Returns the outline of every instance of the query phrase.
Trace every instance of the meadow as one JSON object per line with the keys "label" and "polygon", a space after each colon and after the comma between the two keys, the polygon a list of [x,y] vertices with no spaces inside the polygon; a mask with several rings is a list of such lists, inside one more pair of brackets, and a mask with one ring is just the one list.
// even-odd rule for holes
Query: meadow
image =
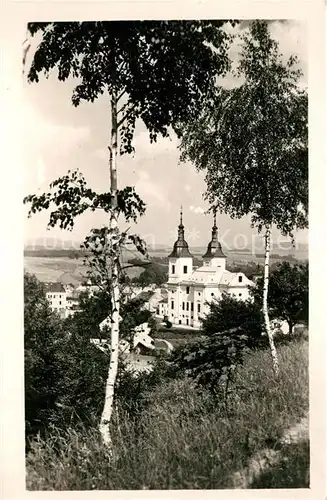
{"label": "meadow", "polygon": [[[38,280],[42,282],[60,282],[67,285],[70,284],[77,286],[84,281],[87,273],[87,268],[83,262],[83,258],[53,257],[46,257],[26,255],[24,257],[24,269],[29,273],[35,275]],[[134,268],[129,268],[127,271],[130,278],[137,276],[142,272],[142,268],[136,267]]]}
{"label": "meadow", "polygon": [[[282,438],[289,430],[301,422],[307,422],[308,410],[308,341],[303,339],[278,346],[280,361],[280,373],[277,378],[273,375],[269,350],[256,350],[247,354],[244,364],[238,367],[235,379],[230,385],[226,401],[216,398],[204,389],[199,390],[190,379],[163,379],[157,385],[146,388],[138,396],[137,412],[126,411],[126,406],[119,404],[112,423],[113,447],[113,459],[101,443],[94,421],[94,429],[71,428],[61,433],[53,427],[46,438],[35,440],[27,456],[27,489],[32,490],[93,490],[192,489],[259,488],[309,488],[309,439],[305,424],[303,432],[290,442]],[[270,457],[269,465],[264,457]]]}

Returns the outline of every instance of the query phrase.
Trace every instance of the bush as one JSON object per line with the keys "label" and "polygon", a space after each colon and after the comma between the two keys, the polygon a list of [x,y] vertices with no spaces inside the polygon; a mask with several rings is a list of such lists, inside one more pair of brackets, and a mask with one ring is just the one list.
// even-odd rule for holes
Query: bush
{"label": "bush", "polygon": [[172,322],[170,320],[166,319],[165,318],[164,322],[167,329],[171,329],[172,327]]}
{"label": "bush", "polygon": [[230,295],[224,294],[222,298],[214,300],[208,304],[210,308],[208,313],[202,321],[202,332],[206,335],[213,335],[219,332],[224,332],[236,328],[241,328],[243,332],[248,338],[248,345],[255,345],[258,339],[260,339],[263,328],[263,317],[260,306],[255,302],[239,300]]}
{"label": "bush", "polygon": [[51,312],[45,295],[43,286],[33,276],[26,274],[24,278],[24,309],[25,351],[25,409],[26,437],[28,441],[39,433],[44,434],[51,426],[55,425],[57,429],[64,429],[68,426],[81,421],[88,425],[92,416],[98,416],[102,409],[108,363],[108,359],[83,336],[68,334],[59,318]]}
{"label": "bush", "polygon": [[177,373],[182,373],[191,378],[199,385],[208,388],[212,393],[216,394],[220,392],[221,387],[225,387],[226,390],[238,365],[243,363],[243,358],[246,350],[248,339],[239,328],[207,337],[179,348],[172,353],[171,358],[172,364]]}
{"label": "bush", "polygon": [[[276,449],[280,438],[285,429],[301,420],[308,410],[308,351],[306,342],[294,342],[279,348],[280,372],[278,379],[274,376],[269,351],[251,352],[245,355],[243,366],[238,366],[229,393],[229,416],[227,417],[224,403],[218,399],[213,399],[208,391],[198,389],[190,378],[160,381],[143,392],[143,402],[137,416],[137,426],[130,418],[127,410],[119,408],[119,426],[115,412],[112,424],[115,460],[110,460],[97,432],[91,429],[80,430],[70,429],[62,433],[54,431],[48,439],[35,441],[27,458],[27,488],[36,490],[147,489],[220,489],[233,487],[232,474],[247,466],[249,459],[257,452],[267,447]],[[287,446],[283,449],[281,465],[285,468],[285,475],[280,469],[274,468],[257,480],[257,487],[286,487],[300,488],[305,486],[309,459],[307,445]]]}

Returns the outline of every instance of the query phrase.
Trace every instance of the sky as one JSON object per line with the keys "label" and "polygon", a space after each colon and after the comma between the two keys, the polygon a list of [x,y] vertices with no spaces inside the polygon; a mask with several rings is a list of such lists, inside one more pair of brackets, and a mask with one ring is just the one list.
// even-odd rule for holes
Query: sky
{"label": "sky", "polygon": [[[25,164],[24,194],[39,194],[47,190],[49,183],[69,170],[79,168],[92,188],[99,191],[109,190],[108,155],[109,125],[110,121],[108,96],[102,96],[93,103],[82,102],[76,109],[71,103],[71,97],[75,82],[71,79],[60,83],[53,72],[48,79],[41,77],[39,83],[24,83],[25,117],[24,132],[25,141],[24,146]],[[119,157],[118,172],[118,187],[133,186],[147,205],[147,209],[134,230],[145,238],[149,245],[172,245],[176,238],[180,207],[183,206],[183,215],[186,237],[191,248],[206,245],[210,239],[212,222],[211,216],[204,213],[209,208],[203,198],[206,187],[203,173],[199,173],[191,163],[179,163],[178,139],[172,134],[171,138],[159,139],[156,144],[150,144],[147,132],[142,123],[137,122],[134,141],[135,154]],[[25,244],[32,244],[37,240],[52,238],[68,241],[82,241],[93,227],[100,227],[108,222],[107,214],[93,213],[85,214],[76,219],[74,230],[70,232],[57,229],[46,230],[49,213],[43,212],[25,220]],[[303,75],[300,85],[307,86],[308,66],[306,24],[300,21],[270,22],[271,33],[278,42],[285,60],[293,53],[298,56]],[[240,248],[262,244],[262,236],[258,238],[256,229],[251,229],[249,216],[235,221],[223,213],[217,220],[221,242],[225,248]],[[301,231],[296,234],[296,243],[307,243],[308,231]],[[233,61],[237,60],[240,42],[235,42],[231,48],[230,55]],[[286,240],[274,229],[273,242],[283,244]],[[230,74],[221,83],[230,88],[235,82]],[[26,73],[36,46],[35,40],[28,55]],[[238,27],[232,32],[239,33]]]}

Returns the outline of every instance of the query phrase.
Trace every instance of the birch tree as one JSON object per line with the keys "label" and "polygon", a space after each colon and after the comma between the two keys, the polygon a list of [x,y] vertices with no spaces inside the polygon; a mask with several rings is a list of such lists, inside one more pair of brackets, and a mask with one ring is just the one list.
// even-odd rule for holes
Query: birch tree
{"label": "birch tree", "polygon": [[[29,82],[38,82],[40,73],[47,75],[56,68],[59,80],[64,81],[71,76],[77,78],[71,102],[77,107],[82,100],[92,101],[107,92],[110,104],[109,182],[110,192],[92,197],[85,185],[78,204],[69,196],[68,182],[60,186],[63,199],[68,195],[68,204],[51,219],[56,222],[62,217],[73,223],[74,217],[88,208],[95,209],[95,199],[109,212],[109,227],[107,233],[107,249],[111,258],[110,289],[112,317],[111,330],[111,358],[109,367],[105,400],[100,426],[100,430],[105,443],[111,445],[109,423],[111,418],[118,363],[119,321],[120,302],[119,287],[119,249],[122,241],[118,224],[119,212],[125,212],[128,203],[135,209],[135,193],[131,191],[125,194],[123,206],[119,205],[119,192],[117,186],[117,158],[119,154],[131,153],[133,149],[133,138],[136,120],[141,119],[148,130],[150,142],[156,141],[159,134],[167,138],[171,126],[178,133],[176,124],[195,114],[203,97],[215,81],[217,75],[224,75],[230,66],[227,52],[229,37],[222,27],[226,21],[128,21],[124,22],[81,22],[29,23],[29,33],[33,36],[40,31],[42,39],[34,55],[28,75]],[[30,197],[25,200],[32,203],[32,212],[49,207],[49,197]],[[140,239],[134,239],[137,245],[144,250]],[[81,210],[80,203],[86,199],[86,206]]]}
{"label": "birch tree", "polygon": [[243,36],[239,62],[236,73],[239,85],[231,89],[217,88],[204,105],[198,120],[189,122],[182,127],[183,136],[181,142],[182,160],[190,159],[199,170],[205,170],[207,187],[206,196],[213,208],[237,218],[250,214],[252,226],[264,233],[265,251],[262,305],[265,322],[265,329],[269,339],[274,371],[278,374],[278,358],[270,325],[267,301],[269,281],[269,259],[271,247],[271,231],[274,224],[282,234],[293,237],[294,230],[308,227],[308,146],[307,123],[307,93],[299,87],[300,72],[297,59],[294,55],[284,62],[277,42],[271,37],[267,23],[263,21],[255,21]]}

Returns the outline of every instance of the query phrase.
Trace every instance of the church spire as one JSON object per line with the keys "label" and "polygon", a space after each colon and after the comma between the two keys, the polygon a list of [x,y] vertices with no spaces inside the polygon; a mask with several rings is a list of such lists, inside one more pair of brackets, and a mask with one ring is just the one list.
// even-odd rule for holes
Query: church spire
{"label": "church spire", "polygon": [[213,219],[212,236],[212,241],[217,241],[218,243],[218,228],[216,224],[216,209],[214,209],[213,215]]}
{"label": "church spire", "polygon": [[184,233],[183,216],[183,209],[181,205],[180,214],[180,223],[178,227],[178,240],[183,241],[184,239]]}
{"label": "church spire", "polygon": [[183,219],[183,209],[181,205],[180,216],[180,222],[178,228],[178,238],[174,244],[173,250],[169,257],[192,257],[191,253],[189,251],[187,242],[185,240],[184,230]]}
{"label": "church spire", "polygon": [[208,245],[206,253],[203,256],[204,259],[219,257],[221,257],[225,258],[220,242],[218,240],[218,228],[216,224],[216,211],[214,208],[213,217],[212,236],[211,240]]}

